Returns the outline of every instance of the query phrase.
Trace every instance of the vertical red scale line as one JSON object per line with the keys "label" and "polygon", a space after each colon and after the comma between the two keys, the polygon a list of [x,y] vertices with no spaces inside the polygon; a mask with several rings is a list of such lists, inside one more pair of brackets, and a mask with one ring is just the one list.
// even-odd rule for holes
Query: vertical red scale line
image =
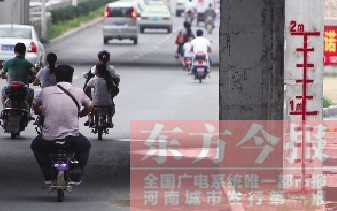
{"label": "vertical red scale line", "polygon": [[301,189],[302,193],[304,192],[305,188],[305,179],[306,181],[305,172],[306,174],[305,167],[306,167],[305,160],[306,162],[305,154],[305,150],[306,144],[305,146],[306,138],[306,113],[307,109],[306,105],[307,97],[307,78],[308,54],[308,50],[307,52],[308,46],[308,42],[307,44],[308,39],[308,35],[304,33],[304,47],[303,51],[304,55],[303,73],[302,88],[302,153],[301,172],[302,176],[301,181]]}

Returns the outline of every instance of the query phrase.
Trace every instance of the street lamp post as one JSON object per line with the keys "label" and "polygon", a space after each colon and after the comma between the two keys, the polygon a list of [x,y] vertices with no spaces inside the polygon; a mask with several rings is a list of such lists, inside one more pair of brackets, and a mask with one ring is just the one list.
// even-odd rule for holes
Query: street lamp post
{"label": "street lamp post", "polygon": [[45,7],[45,0],[41,0],[41,34],[44,38],[46,36],[47,32],[46,16]]}

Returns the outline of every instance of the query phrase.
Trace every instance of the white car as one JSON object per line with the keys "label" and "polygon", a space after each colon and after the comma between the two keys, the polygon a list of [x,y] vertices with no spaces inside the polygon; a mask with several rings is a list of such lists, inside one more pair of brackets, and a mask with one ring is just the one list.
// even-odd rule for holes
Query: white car
{"label": "white car", "polygon": [[43,44],[41,43],[37,34],[33,26],[27,25],[13,25],[7,24],[9,25],[0,25],[0,60],[7,60],[15,57],[14,48],[17,43],[24,43],[27,49],[25,58],[33,64],[40,62],[45,63],[45,52]]}

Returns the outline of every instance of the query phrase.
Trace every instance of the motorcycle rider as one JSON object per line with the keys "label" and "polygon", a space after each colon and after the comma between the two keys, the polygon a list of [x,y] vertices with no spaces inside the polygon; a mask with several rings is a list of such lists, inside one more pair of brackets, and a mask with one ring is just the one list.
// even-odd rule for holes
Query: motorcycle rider
{"label": "motorcycle rider", "polygon": [[[192,40],[191,42],[192,48],[191,46],[191,51],[193,51],[192,64],[192,66],[194,65],[195,56],[197,52],[202,51],[206,55],[208,66],[209,67],[207,71],[210,72],[210,68],[212,60],[208,54],[208,52],[212,52],[211,46],[211,42],[207,40],[207,39],[203,37],[203,30],[199,29],[198,29],[196,33],[197,35],[196,39]],[[193,67],[192,67],[192,71],[194,72]]]}
{"label": "motorcycle rider", "polygon": [[215,26],[214,23],[216,17],[216,13],[212,6],[212,4],[209,4],[209,5],[208,9],[205,10],[204,17],[205,22],[207,19],[207,17],[212,17],[213,22],[212,23],[212,28],[214,29]]}
{"label": "motorcycle rider", "polygon": [[[119,88],[118,88],[120,80],[117,76],[116,70],[115,69],[112,65],[108,65],[108,64],[110,61],[110,52],[106,51],[107,50],[103,50],[99,52],[98,53],[98,57],[99,63],[101,63],[105,64],[107,69],[106,70],[110,71],[114,84],[112,87],[112,92],[113,96],[112,97],[112,101],[113,101],[113,97],[116,96],[119,92]],[[95,76],[96,65],[89,70],[87,79],[84,86],[83,91],[87,86],[87,84],[91,78],[94,78]],[[111,118],[114,116],[115,112],[115,106],[114,102],[112,102],[112,111]],[[90,100],[93,93],[93,90],[89,91],[89,89],[87,89],[86,94],[89,96]],[[84,126],[89,126],[89,116],[88,119],[84,124]],[[113,127],[114,126],[112,122],[111,123],[111,127]]]}
{"label": "motorcycle rider", "polygon": [[[26,51],[26,45],[23,43],[17,43],[14,48],[14,52],[17,56],[11,59],[10,59],[4,64],[3,69],[1,72],[1,76],[2,78],[6,78],[7,73],[8,75],[8,84],[9,84],[13,81],[19,81],[25,83],[29,88],[29,80],[30,72],[35,73],[36,73],[36,70],[33,64],[28,61],[25,57]],[[28,102],[31,109],[34,96],[34,89],[30,88],[29,89],[29,93]],[[6,101],[5,94],[5,88],[7,87],[3,87],[2,92],[1,100],[4,108],[5,99]],[[29,118],[30,120],[34,120],[35,118],[30,114]]]}
{"label": "motorcycle rider", "polygon": [[[106,64],[101,63],[97,63],[95,71],[96,77],[90,79],[84,91],[86,93],[88,88],[94,89],[93,95],[92,95],[94,106],[104,106],[108,108],[108,113],[107,117],[108,121],[106,125],[107,127],[111,127],[112,123],[112,119],[111,115],[113,110],[112,93],[111,95],[113,83],[112,78],[110,73],[111,72],[106,70]],[[94,115],[92,111],[89,117],[89,123],[92,128],[94,125]]]}
{"label": "motorcycle rider", "polygon": [[195,6],[192,2],[192,0],[189,0],[189,1],[185,3],[185,8],[184,12],[185,16],[185,21],[188,14],[189,14],[193,15],[191,16],[193,21],[194,17]]}
{"label": "motorcycle rider", "polygon": [[190,35],[188,39],[188,42],[184,43],[183,47],[184,51],[184,57],[182,59],[183,70],[185,70],[185,59],[190,58],[188,59],[192,59],[193,55],[193,52],[191,52],[191,46],[192,48],[191,41],[194,39],[192,35]]}
{"label": "motorcycle rider", "polygon": [[39,86],[41,83],[41,88],[43,88],[51,86],[55,86],[56,85],[55,68],[57,67],[55,67],[57,59],[57,55],[51,52],[47,55],[47,60],[48,66],[43,68],[36,74],[36,78],[34,82],[33,83],[34,86]]}
{"label": "motorcycle rider", "polygon": [[[45,116],[42,130],[42,134],[37,135],[32,144],[32,148],[35,158],[41,169],[44,176],[45,185],[51,184],[52,175],[51,174],[51,161],[49,155],[50,150],[52,150],[56,140],[61,139],[65,139],[75,146],[75,153],[74,157],[79,163],[81,170],[81,174],[73,175],[71,179],[75,185],[79,185],[81,182],[81,175],[83,172],[84,167],[87,163],[91,146],[90,141],[79,132],[79,118],[87,115],[93,107],[93,105],[89,97],[84,94],[81,88],[72,87],[74,68],[68,65],[58,65],[55,70],[57,85],[43,88],[40,94],[35,97],[33,103],[33,108],[36,114]],[[60,88],[58,86],[62,87],[70,93],[74,98],[74,100],[69,96]],[[79,109],[75,103],[75,101],[84,107],[80,112]]]}

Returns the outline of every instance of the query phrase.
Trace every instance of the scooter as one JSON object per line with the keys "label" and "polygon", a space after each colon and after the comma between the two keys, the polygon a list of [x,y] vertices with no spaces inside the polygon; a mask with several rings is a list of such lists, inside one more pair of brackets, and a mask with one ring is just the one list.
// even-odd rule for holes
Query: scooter
{"label": "scooter", "polygon": [[52,170],[51,171],[52,178],[51,180],[52,184],[50,186],[42,187],[42,189],[49,189],[49,192],[57,192],[57,202],[63,202],[65,194],[64,193],[65,190],[72,191],[72,185],[77,184],[70,180],[71,176],[81,173],[81,169],[78,162],[74,158],[75,147],[71,143],[64,139],[58,139],[60,140],[55,140],[55,144],[53,150],[49,154],[51,161]]}
{"label": "scooter", "polygon": [[195,56],[194,62],[192,68],[192,75],[195,80],[199,80],[199,84],[200,83],[207,78],[205,77],[209,74],[207,71],[208,69],[207,58],[204,52],[197,52]]}

